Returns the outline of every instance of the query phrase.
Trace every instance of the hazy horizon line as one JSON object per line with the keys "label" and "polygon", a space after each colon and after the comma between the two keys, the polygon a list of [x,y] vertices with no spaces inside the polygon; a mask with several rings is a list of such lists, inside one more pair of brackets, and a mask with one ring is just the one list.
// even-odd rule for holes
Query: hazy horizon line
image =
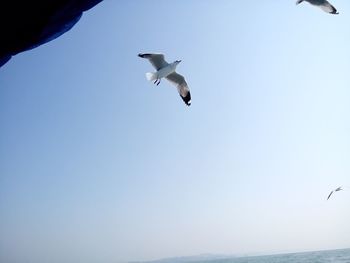
{"label": "hazy horizon line", "polygon": [[169,262],[196,262],[200,260],[209,261],[219,259],[241,258],[246,257],[252,257],[267,256],[280,255],[297,254],[308,253],[321,252],[330,251],[345,250],[349,250],[350,247],[346,247],[344,248],[325,249],[309,250],[287,250],[271,252],[258,252],[236,253],[229,254],[221,253],[202,253],[194,255],[182,256],[175,256],[165,257],[157,259],[152,260],[148,260],[128,261],[128,263],[146,263]]}

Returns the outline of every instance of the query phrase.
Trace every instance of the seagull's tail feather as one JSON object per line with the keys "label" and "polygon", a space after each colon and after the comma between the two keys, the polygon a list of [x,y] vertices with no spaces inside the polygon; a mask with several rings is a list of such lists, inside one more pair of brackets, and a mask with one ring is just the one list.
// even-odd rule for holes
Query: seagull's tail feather
{"label": "seagull's tail feather", "polygon": [[152,81],[157,79],[157,75],[158,74],[149,72],[144,75],[146,75],[146,79],[149,81]]}

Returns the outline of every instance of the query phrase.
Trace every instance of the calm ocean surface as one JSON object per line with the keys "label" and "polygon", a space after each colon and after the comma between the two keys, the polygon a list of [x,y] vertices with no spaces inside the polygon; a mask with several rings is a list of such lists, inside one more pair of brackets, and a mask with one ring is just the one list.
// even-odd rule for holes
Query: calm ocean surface
{"label": "calm ocean surface", "polygon": [[295,253],[275,255],[264,256],[244,257],[231,258],[227,259],[223,259],[200,261],[195,262],[218,263],[350,263],[350,249],[342,249],[340,250],[334,250],[313,252]]}

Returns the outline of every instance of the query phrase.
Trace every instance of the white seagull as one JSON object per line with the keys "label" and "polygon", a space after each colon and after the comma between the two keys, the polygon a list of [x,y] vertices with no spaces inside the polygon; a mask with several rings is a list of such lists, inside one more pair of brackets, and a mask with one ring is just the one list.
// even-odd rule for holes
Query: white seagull
{"label": "white seagull", "polygon": [[335,189],[336,190],[331,191],[327,198],[327,200],[330,198],[333,193],[339,191],[343,190],[342,187],[339,187]]}
{"label": "white seagull", "polygon": [[137,55],[142,58],[148,59],[153,66],[154,66],[157,71],[152,73],[146,73],[146,78],[150,81],[154,81],[154,84],[159,85],[162,78],[165,78],[171,82],[176,85],[179,94],[187,106],[191,106],[191,97],[189,89],[184,77],[181,75],[175,72],[177,66],[182,60],[177,60],[172,63],[167,63],[164,58],[164,54],[155,54],[145,53],[143,54],[141,53]]}
{"label": "white seagull", "polygon": [[296,3],[297,5],[305,1],[315,6],[317,6],[319,7],[326,12],[332,14],[339,14],[334,6],[330,4],[327,0],[298,0]]}

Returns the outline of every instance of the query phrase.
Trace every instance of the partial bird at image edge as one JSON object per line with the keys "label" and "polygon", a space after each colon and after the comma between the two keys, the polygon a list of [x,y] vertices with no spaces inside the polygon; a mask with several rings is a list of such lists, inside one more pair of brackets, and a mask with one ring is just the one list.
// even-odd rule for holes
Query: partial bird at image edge
{"label": "partial bird at image edge", "polygon": [[312,5],[319,7],[324,11],[330,14],[339,14],[339,13],[335,7],[326,0],[297,0],[296,5],[297,5],[303,2],[307,2],[311,4]]}

